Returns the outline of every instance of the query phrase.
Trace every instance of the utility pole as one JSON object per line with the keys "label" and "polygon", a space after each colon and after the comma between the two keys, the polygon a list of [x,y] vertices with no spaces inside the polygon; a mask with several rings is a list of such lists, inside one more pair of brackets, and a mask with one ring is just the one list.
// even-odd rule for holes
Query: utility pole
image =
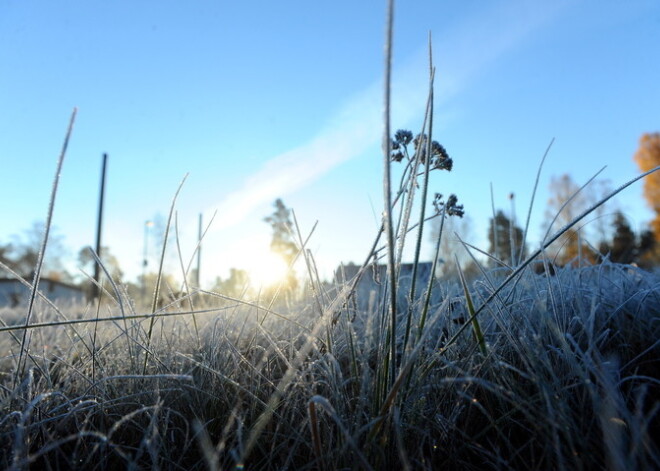
{"label": "utility pole", "polygon": [[[103,217],[104,199],[107,161],[108,155],[104,152],[102,162],[102,166],[100,190],[97,223],[96,246],[96,253],[100,261],[102,258],[101,250],[102,252],[102,225]],[[98,298],[100,293],[99,285],[101,268],[99,263],[95,263],[94,277],[95,283],[93,290],[94,298]]]}

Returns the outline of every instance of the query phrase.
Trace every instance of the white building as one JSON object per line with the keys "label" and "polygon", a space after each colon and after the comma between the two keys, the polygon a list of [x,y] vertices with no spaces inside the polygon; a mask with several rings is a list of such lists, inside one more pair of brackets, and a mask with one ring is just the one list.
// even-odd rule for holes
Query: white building
{"label": "white building", "polygon": [[[40,279],[39,291],[51,301],[54,303],[71,303],[84,302],[85,297],[82,289],[76,286],[54,280],[46,279]],[[17,279],[0,278],[0,307],[16,307],[27,306],[30,295],[30,290]]]}

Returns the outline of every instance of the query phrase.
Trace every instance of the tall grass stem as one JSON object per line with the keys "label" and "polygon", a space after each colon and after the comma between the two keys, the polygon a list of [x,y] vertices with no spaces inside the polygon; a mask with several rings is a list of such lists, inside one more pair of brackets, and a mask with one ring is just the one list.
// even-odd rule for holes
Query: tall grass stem
{"label": "tall grass stem", "polygon": [[[62,148],[57,162],[57,166],[52,187],[42,240],[34,272],[32,285],[28,304],[28,308],[25,320],[25,326],[29,325],[32,316],[40,280],[53,217],[55,202],[58,190],[60,177],[66,153],[78,110],[75,106],[72,112]],[[15,371],[14,382],[15,387],[23,373],[24,367],[24,354],[29,348],[30,337],[27,328],[23,333],[20,352],[17,367]]]}
{"label": "tall grass stem", "polygon": [[384,175],[383,180],[384,206],[384,220],[387,243],[387,260],[389,284],[389,296],[390,334],[389,340],[390,348],[390,383],[394,381],[396,373],[396,344],[397,308],[396,304],[397,292],[394,253],[395,247],[392,214],[391,189],[391,140],[390,117],[391,93],[391,75],[393,35],[394,0],[388,0],[386,18],[385,60],[384,73],[384,113],[383,117],[384,123],[382,148],[383,154]]}
{"label": "tall grass stem", "polygon": [[[157,309],[160,293],[160,289],[163,273],[163,269],[169,235],[169,231],[171,226],[173,214],[178,196],[189,174],[185,174],[176,191],[171,204],[163,238],[163,245],[159,262],[159,266],[152,304],[151,310],[152,314],[155,314]],[[148,362],[150,347],[156,316],[153,316],[150,321],[146,342],[143,369],[143,374],[146,374]],[[147,280],[142,280],[144,284]]]}

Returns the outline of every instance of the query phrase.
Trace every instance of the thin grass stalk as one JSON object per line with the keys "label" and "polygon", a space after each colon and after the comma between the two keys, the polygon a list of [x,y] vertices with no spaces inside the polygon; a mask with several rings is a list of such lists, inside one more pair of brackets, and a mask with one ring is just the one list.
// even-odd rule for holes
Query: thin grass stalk
{"label": "thin grass stalk", "polygon": [[355,343],[354,339],[355,333],[353,329],[350,325],[346,325],[346,333],[349,354],[350,358],[351,373],[354,378],[359,378],[359,373],[356,351]]}
{"label": "thin grass stalk", "polygon": [[[30,290],[32,289],[32,285],[12,269],[0,260],[0,268],[9,273],[13,277]],[[57,312],[60,310],[57,307],[57,306],[38,290],[37,295],[48,304],[52,308]],[[13,331],[9,331],[11,336],[17,345],[21,346],[21,340]],[[4,327],[11,327],[6,324],[5,320],[0,317],[0,329]],[[20,330],[26,327],[24,326],[16,326],[16,330]],[[30,356],[29,352],[26,353]]]}
{"label": "thin grass stalk", "polygon": [[[52,224],[54,209],[62,167],[77,114],[77,108],[74,106],[70,119],[62,148],[58,160],[50,197],[43,237],[39,251],[33,279],[25,322],[26,327],[30,323],[38,290],[47,245]],[[23,375],[24,369],[24,354],[29,348],[30,339],[26,329],[23,334],[17,367],[14,377],[14,387],[16,387],[19,377]]]}
{"label": "thin grass stalk", "polygon": [[[397,249],[397,254],[395,257],[395,265],[399,268],[401,260],[400,254],[403,249],[403,244],[400,243],[396,244],[400,240],[405,242],[405,235],[407,232],[404,226],[404,222],[409,215],[410,211],[409,207],[412,203],[410,195],[414,194],[415,188],[415,177],[419,160],[417,153],[413,154],[413,159],[410,158],[405,146],[403,150],[407,159],[405,167],[401,175],[397,191],[391,202],[392,214],[397,214],[397,220],[395,225],[393,222],[393,231],[395,235],[395,242]],[[424,121],[422,132],[423,132],[426,121]],[[398,205],[400,210],[396,211]]]}
{"label": "thin grass stalk", "polygon": [[319,334],[326,325],[326,321],[338,306],[346,300],[345,294],[344,296],[336,298],[331,305],[324,311],[324,315],[316,321],[313,328],[309,333],[305,342],[302,346],[296,353],[294,358],[289,363],[286,371],[268,400],[267,405],[258,417],[251,430],[240,456],[240,463],[245,463],[248,458],[254,449],[265,428],[271,420],[281,402],[283,396],[288,387],[297,376],[299,369],[315,346],[316,339],[318,339]]}
{"label": "thin grass stalk", "polygon": [[[175,206],[179,194],[189,174],[185,174],[176,191],[171,204],[163,240],[163,245],[159,262],[159,266],[152,304],[151,313],[154,314],[156,313],[160,292],[160,288],[163,272],[163,268],[168,238]],[[151,319],[147,335],[145,350],[145,355],[143,367],[143,374],[146,374],[148,362],[151,339],[156,318],[155,316]]]}
{"label": "thin grass stalk", "polygon": [[[89,247],[90,252],[94,260],[100,267],[106,276],[115,294],[117,304],[122,315],[125,315],[126,313],[121,293],[117,285],[112,278],[109,272],[96,253]],[[98,286],[107,293],[107,291],[100,285]]]}
{"label": "thin grass stalk", "polygon": [[361,447],[356,442],[349,432],[349,431],[341,420],[336,411],[325,397],[319,395],[315,395],[310,399],[309,404],[317,404],[321,406],[337,425],[348,446],[352,449],[362,466],[366,470],[372,470],[371,466],[362,452]]}
{"label": "thin grass stalk", "polygon": [[[319,291],[315,283],[314,270],[312,267],[311,261],[309,260],[307,252],[305,252],[304,256],[303,256],[313,294],[313,298],[320,315],[322,315],[323,309],[319,297]],[[303,240],[299,225],[294,211],[292,211],[293,223],[296,230],[296,235],[299,241],[303,244]],[[316,226],[317,221],[314,226]]]}
{"label": "thin grass stalk", "polygon": [[[96,349],[98,333],[98,320],[100,316],[101,304],[99,301],[96,305],[95,322],[91,341],[92,353],[92,382],[96,382],[97,356],[97,349]],[[129,351],[129,355],[131,363],[131,368],[134,369],[133,362],[133,356]],[[126,336],[128,340],[128,333]]]}
{"label": "thin grass stalk", "polygon": [[321,445],[320,434],[316,411],[316,406],[314,401],[308,401],[308,411],[309,425],[312,439],[313,449],[316,459],[319,464],[319,469],[322,471],[328,469],[322,454]]}
{"label": "thin grass stalk", "polygon": [[[660,166],[658,166],[630,180],[590,207],[585,210],[572,221],[558,231],[549,238],[545,237],[540,248],[535,251],[524,261],[517,267],[507,277],[488,297],[474,313],[456,332],[447,342],[438,353],[443,355],[449,348],[459,337],[471,322],[475,318],[479,315],[492,300],[496,298],[503,289],[512,281],[539,255],[577,223],[603,204],[634,183],[655,172],[660,170]],[[595,175],[587,183],[594,179]]]}
{"label": "thin grass stalk", "polygon": [[428,104],[429,122],[428,131],[428,137],[426,143],[426,154],[427,158],[425,166],[420,209],[419,228],[417,234],[415,253],[413,261],[413,267],[411,285],[409,295],[408,310],[406,322],[406,327],[404,339],[403,350],[406,351],[411,329],[417,277],[419,261],[420,258],[426,208],[431,160],[432,140],[433,118],[434,77],[435,71],[433,67],[432,58],[431,39],[429,34],[429,56],[430,76]]}
{"label": "thin grass stalk", "polygon": [[396,241],[397,253],[395,259],[395,264],[399,269],[402,262],[402,255],[408,230],[408,226],[417,185],[417,170],[421,161],[421,152],[415,152],[414,159],[410,164],[412,170],[406,184],[407,188],[404,192],[405,198],[402,202],[402,208],[400,212],[396,230],[397,236]]}
{"label": "thin grass stalk", "polygon": [[[126,314],[122,300],[122,296],[117,285],[112,278],[109,272],[102,262],[100,258],[90,246],[89,251],[93,258],[95,263],[97,263],[103,271],[114,291],[124,325],[124,330],[126,334],[126,342],[132,368],[134,368],[133,362],[134,358],[130,340],[128,325],[126,321]],[[98,324],[99,314],[103,293],[106,292],[101,285],[98,291],[99,294],[98,299],[96,320],[94,328],[94,334],[96,337],[96,332]]]}
{"label": "thin grass stalk", "polygon": [[212,442],[206,429],[199,419],[195,418],[192,423],[193,429],[206,464],[208,471],[217,471],[221,469],[219,460],[219,456]]}
{"label": "thin grass stalk", "polygon": [[[304,252],[316,228],[318,221],[316,221],[306,239],[303,242],[302,238],[298,238],[299,246],[300,247],[295,255],[289,264],[287,268],[288,270],[292,270],[295,264]],[[269,310],[272,307],[279,295],[283,288],[285,284],[285,280],[281,280],[278,284],[275,294],[272,297],[268,305]],[[262,325],[265,320],[265,317],[261,322]],[[291,235],[295,237],[295,234],[290,232]]]}
{"label": "thin grass stalk", "polygon": [[217,209],[213,214],[202,234],[200,240],[198,240],[194,250],[190,259],[189,260],[188,265],[186,269],[186,273],[189,273],[193,262],[198,252],[201,248],[202,243],[206,236],[206,235],[214,221],[214,220],[217,215]]}
{"label": "thin grass stalk", "polygon": [[[369,252],[368,255],[349,286],[345,286],[342,293],[346,292],[346,302],[351,297],[355,295],[355,291],[358,284],[371,262],[372,258],[377,258],[377,249],[378,243],[384,231],[384,224],[381,224],[381,226]],[[332,320],[333,326],[337,323],[342,311],[343,310],[339,309],[334,313]],[[341,297],[341,293],[337,296],[337,299]]]}
{"label": "thin grass stalk", "polygon": [[393,409],[393,420],[392,420],[398,455],[400,460],[402,469],[405,471],[410,471],[413,469],[405,449],[401,424],[401,419],[400,414],[399,407],[395,406]]}
{"label": "thin grass stalk", "polygon": [[[405,197],[405,204],[402,202],[403,209],[397,229],[398,235],[397,255],[395,260],[396,264],[399,269],[402,262],[402,256],[409,224],[415,193],[417,186],[418,169],[421,162],[421,157],[423,153],[421,138],[413,159],[407,166],[406,170],[410,168],[410,175],[407,181],[407,190],[402,193]],[[421,130],[419,136],[423,136],[427,127],[427,123],[431,122],[429,118],[432,112],[432,94],[430,89],[428,96]],[[403,182],[401,186],[401,191],[405,190]],[[429,87],[432,88],[432,82]]]}
{"label": "thin grass stalk", "polygon": [[493,248],[493,253],[498,255],[499,251],[499,247],[498,232],[496,222],[496,212],[494,200],[494,194],[493,185],[491,181],[490,186],[491,205],[492,215],[492,226]]}
{"label": "thin grass stalk", "polygon": [[[191,356],[178,353],[176,354],[188,361],[197,368],[206,372],[218,378],[224,383],[230,385],[240,391],[245,397],[250,399],[252,406],[258,405],[262,407],[268,407],[268,404],[262,400],[247,386],[241,384],[230,377],[206,364],[197,360]],[[278,416],[278,419],[284,420],[282,416]],[[139,378],[142,376],[136,376]],[[150,376],[146,376],[147,379]],[[256,374],[259,375],[258,371]]]}
{"label": "thin grass stalk", "polygon": [[316,288],[318,291],[319,298],[322,305],[327,305],[328,301],[328,294],[326,290],[322,286],[317,264],[310,250],[307,249],[306,255],[310,260],[311,265],[313,272],[314,281],[316,284]]}
{"label": "thin grass stalk", "polygon": [[[364,274],[372,259],[378,259],[378,253],[387,248],[387,246],[381,247],[377,247],[381,237],[385,231],[385,224],[383,220],[371,247],[365,260],[362,264],[350,286],[348,293],[351,296],[360,280]],[[398,201],[404,193],[403,191],[399,191],[395,197],[392,205],[396,205]],[[333,318],[332,324],[336,324],[338,320],[338,316],[342,313],[340,309]],[[409,230],[410,231],[415,229],[418,224],[414,224]],[[433,218],[427,218],[426,221],[427,221]]]}
{"label": "thin grass stalk", "polygon": [[[488,273],[478,262],[478,261],[470,249],[475,250],[484,255],[483,251],[468,243],[462,240],[458,234],[455,234],[459,241],[467,251],[470,256],[479,269],[483,277],[488,283],[489,288],[494,292],[497,288],[491,279]],[[501,306],[506,306],[510,299],[514,295],[514,290],[518,283],[522,280],[522,276],[518,276],[513,281],[513,285],[507,297],[503,299],[498,293],[496,297],[498,301],[496,307],[501,316],[504,312]],[[557,303],[554,299],[554,291],[550,283],[549,277],[545,279],[548,286],[548,291],[552,307],[553,305],[552,312],[556,312],[556,307]],[[513,338],[507,329],[503,329],[503,333],[507,338],[510,344],[518,351],[518,344],[517,339]],[[522,357],[524,362],[531,368],[528,362]],[[512,270],[514,269],[506,264],[507,269]],[[560,321],[556,318],[555,321],[559,326]]]}
{"label": "thin grass stalk", "polygon": [[[596,173],[572,195],[565,201],[556,213],[550,224],[549,224],[543,239],[543,243],[546,240],[555,222],[558,218],[560,213],[564,210],[581,191],[593,181],[594,181],[599,174],[603,172],[606,166],[604,166]],[[594,209],[607,200],[610,197],[607,197],[593,207]],[[576,219],[565,228],[569,228],[574,225],[573,223],[579,221]],[[656,169],[649,171],[652,172]]]}
{"label": "thin grass stalk", "polygon": [[[295,320],[277,312],[268,307],[265,307],[256,303],[214,292],[201,289],[197,292],[214,297],[234,302],[238,305],[245,305],[265,312],[266,314],[274,316],[291,323],[309,333],[313,331]],[[201,310],[195,312],[211,312],[219,309],[215,309]],[[223,310],[226,308],[223,308],[219,310]],[[261,323],[262,325],[263,318]]]}
{"label": "thin grass stalk", "polygon": [[[387,396],[390,385],[389,377],[390,367],[390,334],[389,325],[386,319],[385,325],[378,336],[376,347],[377,355],[376,362],[377,368],[373,407],[376,410],[380,410]],[[385,333],[381,332],[385,329]]]}
{"label": "thin grass stalk", "polygon": [[420,322],[418,327],[419,335],[423,332],[425,325],[430,305],[431,295],[438,261],[442,238],[446,213],[446,205],[443,205],[441,215],[441,219],[438,237],[436,244],[430,278],[428,284],[422,312],[420,318]]}
{"label": "thin grass stalk", "polygon": [[[465,247],[473,250],[477,252],[487,258],[491,261],[495,263],[504,268],[511,270],[514,269],[510,265],[505,262],[498,259],[494,256],[488,252],[482,249],[462,240],[459,235],[455,232],[454,234],[456,235],[459,242]],[[482,269],[482,274],[486,274],[485,270]],[[475,262],[477,261],[475,257],[472,257]]]}
{"label": "thin grass stalk", "polygon": [[[385,257],[383,256],[377,255],[382,252],[386,251],[387,247],[386,245],[382,245],[384,246],[377,247],[375,250],[376,255],[380,258]],[[408,229],[405,235],[409,234],[414,231],[419,227],[419,222],[415,222],[415,223],[411,225]],[[438,217],[438,214],[433,214],[433,215],[426,217],[424,220],[425,223]]]}
{"label": "thin grass stalk", "polygon": [[[175,215],[175,236],[177,252],[183,277],[183,288],[185,289],[185,293],[190,294],[190,290],[188,282],[188,270],[184,266],[182,253],[180,243],[178,225],[178,211]],[[201,348],[201,340],[198,327],[192,296],[187,296],[194,328],[199,348]],[[197,246],[199,248],[199,242]]]}
{"label": "thin grass stalk", "polygon": [[384,174],[383,181],[384,205],[385,209],[384,214],[385,228],[388,248],[387,257],[389,284],[389,297],[390,331],[390,367],[389,382],[393,384],[396,374],[396,346],[397,308],[396,304],[397,292],[394,253],[395,248],[392,215],[391,188],[391,143],[390,116],[391,94],[391,71],[393,36],[394,0],[387,1],[385,51],[384,84],[384,123],[382,149],[383,153]]}
{"label": "thin grass stalk", "polygon": [[[37,323],[30,324],[26,326],[22,325],[4,326],[0,327],[0,333],[5,332],[10,332],[25,329],[31,330],[49,327],[53,327],[70,326],[82,324],[94,324],[104,322],[121,322],[124,320],[150,319],[154,317],[158,318],[162,318],[182,316],[188,316],[192,313],[186,309],[186,311],[164,312],[138,314],[134,314],[84,319],[71,319],[64,321],[57,321]],[[233,309],[243,304],[239,300],[238,303],[223,307],[210,309],[196,310],[197,314],[215,313],[227,310]],[[271,312],[271,313],[287,319],[284,316]]]}
{"label": "thin grass stalk", "polygon": [[[311,286],[313,299],[319,314],[319,316],[323,317],[323,309],[320,297],[320,283],[318,283],[318,272],[315,271],[315,266],[308,249],[303,248],[301,251],[304,255],[303,256],[308,274],[309,282]],[[333,347],[332,329],[330,324],[325,326],[326,348],[329,353],[332,353]],[[311,232],[304,243],[303,241],[301,231],[294,211],[292,211],[292,215],[298,241],[302,244],[306,244],[309,240],[311,236]],[[313,233],[318,221],[316,221],[312,230]]]}
{"label": "thin grass stalk", "polygon": [[[265,428],[270,421],[285,391],[294,379],[299,368],[313,348],[319,333],[325,325],[326,319],[331,317],[346,301],[350,293],[349,287],[345,287],[342,291],[324,311],[323,317],[317,320],[312,330],[308,329],[300,324],[301,328],[309,332],[307,339],[303,345],[297,352],[269,400],[267,406],[261,413],[255,423],[250,432],[244,447],[241,451],[239,459],[239,463],[244,463],[252,452]],[[294,320],[289,321],[296,323]]]}
{"label": "thin grass stalk", "polygon": [[[405,152],[406,158],[406,164],[400,177],[398,185],[398,190],[393,200],[393,206],[395,207],[399,204],[399,200],[406,194],[406,182],[408,182],[412,171],[412,166],[414,161],[410,159],[406,148],[404,147],[402,152]],[[401,219],[399,216],[399,220],[397,224],[397,229],[400,224]]]}
{"label": "thin grass stalk", "polygon": [[[57,321],[54,323],[67,323],[69,320],[65,314],[45,295],[41,291],[37,291],[37,296],[43,301],[60,317],[64,319],[64,321]],[[35,324],[26,325],[7,326],[1,318],[2,327],[0,327],[0,332],[4,330],[10,332],[10,335],[20,346],[21,342],[13,331],[16,330],[29,329]],[[2,268],[12,275],[14,279],[18,281],[30,290],[34,289],[31,284],[8,266],[1,262],[0,263],[0,268]],[[35,364],[39,371],[43,373],[40,366],[30,352],[26,352],[28,357]],[[74,333],[80,340],[87,349],[88,347],[79,332],[74,329],[73,328]]]}
{"label": "thin grass stalk", "polygon": [[[402,245],[399,241],[398,234],[405,234],[405,230],[403,227],[407,207],[410,200],[409,196],[411,192],[414,192],[414,188],[411,189],[410,185],[414,180],[414,173],[413,170],[407,178],[402,178],[397,195],[401,194],[402,197],[400,203],[391,203],[391,210],[392,214],[397,214],[397,219],[396,224],[393,224],[393,232],[395,235],[395,240],[397,254],[395,257],[395,266],[400,266],[400,258],[398,254],[400,250],[402,253]],[[407,164],[403,174],[407,174],[407,169],[412,169],[415,165],[416,159],[415,159]],[[398,211],[396,211],[398,204],[400,207]]]}
{"label": "thin grass stalk", "polygon": [[108,441],[107,436],[101,433],[93,431],[78,431],[78,432],[71,434],[59,439],[49,442],[41,448],[35,453],[31,453],[21,458],[17,454],[10,470],[15,470],[30,469],[30,466],[36,462],[42,457],[54,450],[62,449],[64,445],[71,443],[78,443],[83,439],[93,438],[97,440],[96,443],[107,446]]}
{"label": "thin grass stalk", "polygon": [[[6,328],[10,335],[17,345],[22,346],[22,341],[14,331],[21,330],[27,328],[23,325],[13,326],[8,326],[3,319],[0,318],[0,322],[2,325],[0,328],[0,332]],[[7,271],[9,273],[22,284],[31,290],[32,286],[30,283],[9,267],[7,265],[0,261],[0,268]],[[39,291],[36,294],[43,300],[61,316],[65,317],[54,304],[54,303]],[[42,368],[30,352],[26,351],[27,358],[31,360],[36,366],[40,373],[44,374]],[[14,385],[14,389],[16,389],[16,385]]]}
{"label": "thin grass stalk", "polygon": [[[318,220],[313,226],[305,241],[300,240],[301,244],[301,247],[298,251],[293,259],[289,264],[288,269],[292,269],[296,262],[307,246],[313,234],[318,223]],[[269,303],[266,309],[266,314],[273,314],[272,308],[284,285],[284,279],[278,285],[276,290]],[[260,326],[263,326],[267,316],[265,315],[259,323]],[[247,345],[250,346],[252,341]],[[310,329],[305,328],[306,331]],[[256,307],[258,305],[252,305]]]}
{"label": "thin grass stalk", "polygon": [[466,306],[471,317],[473,317],[472,324],[474,336],[477,343],[482,354],[486,357],[487,353],[486,342],[477,318],[473,316],[475,312],[474,306],[467,282],[466,281],[463,271],[458,260],[458,258],[455,254],[455,260],[461,284],[463,288],[466,301]]}
{"label": "thin grass stalk", "polygon": [[540,175],[545,161],[555,140],[556,139],[552,138],[545,151],[538,167],[535,181],[530,202],[528,209],[527,216],[520,249],[520,253],[518,259],[522,260],[526,243],[531,216],[535,198],[537,192],[540,179]]}
{"label": "thin grass stalk", "polygon": [[[191,257],[185,270],[185,280],[187,277],[190,272],[191,267],[194,260],[200,249],[201,251],[201,245],[217,214],[217,210],[216,210],[208,223],[201,236],[200,240],[198,240],[194,250]],[[193,306],[192,301],[190,302],[191,310],[193,310]],[[200,288],[199,286],[196,288]]]}
{"label": "thin grass stalk", "polygon": [[[458,240],[471,258],[472,260],[479,269],[483,277],[487,282],[490,289],[494,291],[496,287],[492,281],[488,273],[478,261],[470,249],[484,253],[472,245],[462,240],[459,235],[455,233]],[[497,298],[499,303],[497,306],[500,316],[503,316],[504,312],[501,306],[505,306],[514,292],[513,289],[522,278],[523,277],[518,277],[514,283],[512,289],[507,298],[503,299],[499,296]],[[518,344],[517,339],[513,337],[508,329],[502,329],[502,331],[511,345],[518,351],[520,351]],[[521,359],[527,366],[531,368],[523,353],[521,353]]]}
{"label": "thin grass stalk", "polygon": [[[397,222],[394,226],[395,242],[397,250],[395,258],[395,265],[399,270],[402,260],[402,254],[405,244],[406,235],[410,232],[409,226],[415,192],[418,187],[417,180],[420,174],[418,171],[421,161],[421,152],[416,149],[411,159],[407,146],[403,146],[402,151],[405,155],[406,164],[400,178],[398,189],[392,200],[392,213],[398,213]],[[423,135],[426,129],[429,112],[429,101],[427,100],[422,125],[418,135]],[[399,211],[394,211],[399,205]]]}
{"label": "thin grass stalk", "polygon": [[516,263],[516,258],[515,235],[515,211],[514,194],[510,193],[509,197],[511,202],[511,211],[509,221],[509,232],[510,264],[515,267]]}
{"label": "thin grass stalk", "polygon": [[[424,342],[432,329],[428,328],[422,335],[412,351],[400,368],[398,375],[388,392],[380,408],[379,415],[373,423],[373,427],[370,431],[368,441],[372,441],[379,433],[382,428],[384,421],[390,413],[391,409],[394,404],[403,383],[407,380],[412,369],[419,354],[423,349]],[[448,303],[447,299],[444,303]]]}

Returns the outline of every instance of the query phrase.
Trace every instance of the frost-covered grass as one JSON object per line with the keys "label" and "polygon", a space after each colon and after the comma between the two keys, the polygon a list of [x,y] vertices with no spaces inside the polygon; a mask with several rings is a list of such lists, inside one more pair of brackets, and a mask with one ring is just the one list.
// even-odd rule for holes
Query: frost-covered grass
{"label": "frost-covered grass", "polygon": [[[302,299],[271,294],[247,301],[185,289],[193,295],[161,310],[136,307],[121,286],[108,284],[100,302],[61,309],[39,299],[27,309],[0,311],[0,467],[4,469],[179,469],[183,470],[382,469],[560,469],[660,469],[660,275],[611,263],[559,270],[552,276],[534,274],[530,264],[567,228],[547,240],[530,258],[510,267],[483,270],[480,278],[417,286],[398,284],[397,275],[405,242],[416,244],[414,264],[420,263],[419,249],[427,219],[463,212],[455,197],[435,199],[436,213],[426,210],[430,170],[451,170],[452,163],[441,146],[432,140],[432,84],[427,111],[415,151],[408,154],[412,133],[396,133],[393,150],[388,116],[385,120],[385,200],[390,203],[378,235],[362,268],[379,259],[388,261],[390,274],[370,301],[355,300],[355,279],[331,290],[319,281],[297,225],[295,230],[307,272],[308,296]],[[399,187],[392,187],[392,159],[403,163],[398,170]],[[48,226],[57,189],[54,184]]]}
{"label": "frost-covered grass", "polygon": [[[331,469],[656,469],[660,463],[658,410],[660,391],[660,277],[631,267],[607,264],[579,269],[562,269],[551,277],[525,272],[517,283],[507,286],[481,315],[488,354],[482,355],[469,329],[448,347],[447,340],[460,328],[461,290],[459,284],[438,286],[447,301],[432,306],[423,337],[402,355],[400,371],[409,370],[393,388],[386,382],[387,318],[343,309],[335,326],[319,319],[313,302],[288,311],[299,312],[297,325],[254,307],[227,305],[225,310],[197,314],[201,336],[197,338],[189,315],[160,318],[153,335],[148,372],[141,374],[148,323],[143,320],[83,324],[33,329],[28,367],[15,385],[13,379],[19,345],[7,332],[1,332],[2,398],[0,466],[37,469],[185,469]],[[472,283],[473,299],[477,304],[494,290],[487,277]],[[117,308],[110,303],[100,316],[116,313]]]}

